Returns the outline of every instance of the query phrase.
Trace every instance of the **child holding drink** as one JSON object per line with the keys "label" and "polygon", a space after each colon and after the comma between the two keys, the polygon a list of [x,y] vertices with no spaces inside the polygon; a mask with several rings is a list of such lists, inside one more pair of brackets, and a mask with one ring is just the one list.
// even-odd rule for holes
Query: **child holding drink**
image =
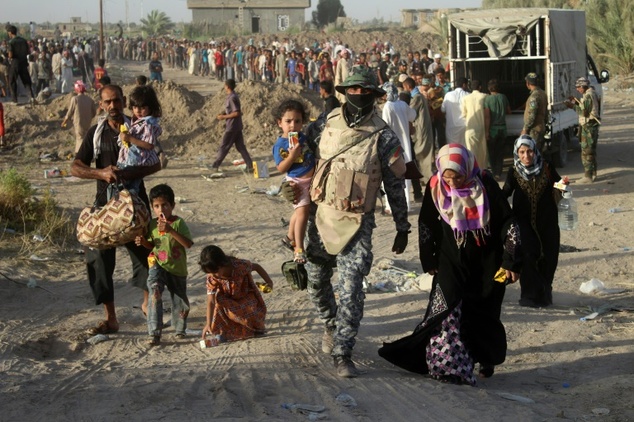
{"label": "child holding drink", "polygon": [[283,134],[278,138],[273,148],[273,155],[278,171],[286,173],[286,180],[294,182],[301,192],[299,199],[294,205],[294,211],[290,221],[287,235],[282,240],[283,244],[294,251],[294,261],[302,264],[307,261],[303,247],[305,234],[309,213],[310,197],[309,192],[310,182],[314,172],[315,164],[315,156],[306,143],[306,137],[301,131],[302,127],[308,116],[305,106],[299,100],[288,99],[281,102],[273,112],[275,119]]}

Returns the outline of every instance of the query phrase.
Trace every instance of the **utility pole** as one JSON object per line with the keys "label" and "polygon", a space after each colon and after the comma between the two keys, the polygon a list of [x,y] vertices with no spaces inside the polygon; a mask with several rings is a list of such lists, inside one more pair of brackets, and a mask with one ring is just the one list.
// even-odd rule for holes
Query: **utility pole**
{"label": "utility pole", "polygon": [[99,38],[100,42],[100,59],[104,59],[104,42],[103,21],[103,0],[99,0],[100,25],[100,34]]}

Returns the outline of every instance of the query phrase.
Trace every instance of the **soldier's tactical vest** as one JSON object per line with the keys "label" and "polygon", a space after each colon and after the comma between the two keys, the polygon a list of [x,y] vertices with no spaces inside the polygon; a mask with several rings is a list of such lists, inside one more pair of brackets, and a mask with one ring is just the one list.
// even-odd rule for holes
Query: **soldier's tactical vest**
{"label": "soldier's tactical vest", "polygon": [[[583,95],[580,103],[579,104],[582,112],[579,116],[579,124],[583,126],[589,123],[592,125],[596,125],[600,124],[600,103],[598,97],[594,88],[590,87]],[[584,108],[589,96],[592,106],[591,110],[586,110]]]}
{"label": "soldier's tactical vest", "polygon": [[373,113],[357,127],[351,129],[345,122],[340,109],[336,109],[329,116],[325,127],[322,132],[318,150],[319,159],[310,189],[311,198],[318,206],[316,217],[316,224],[327,252],[331,254],[337,254],[344,248],[360,227],[362,215],[374,210],[377,197],[382,180],[381,165],[377,147],[381,129],[388,127],[380,117]]}

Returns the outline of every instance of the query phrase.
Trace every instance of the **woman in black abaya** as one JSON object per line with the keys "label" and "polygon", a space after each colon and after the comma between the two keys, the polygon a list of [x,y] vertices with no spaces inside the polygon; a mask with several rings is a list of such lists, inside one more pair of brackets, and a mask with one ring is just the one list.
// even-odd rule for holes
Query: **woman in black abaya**
{"label": "woman in black abaya", "polygon": [[561,198],[561,191],[553,187],[554,183],[560,180],[560,176],[555,169],[543,160],[534,140],[529,135],[522,135],[514,143],[514,166],[509,169],[503,191],[505,197],[513,196],[513,211],[516,216],[522,235],[523,264],[520,280],[521,289],[520,306],[537,307],[544,307],[552,304],[552,285],[558,262],[560,242],[560,230],[558,226],[558,215],[557,204]]}
{"label": "woman in black abaya", "polygon": [[[489,175],[481,173],[472,154],[461,144],[449,144],[440,149],[436,164],[439,171],[428,182],[419,218],[419,237],[420,259],[424,271],[435,276],[424,318],[411,335],[383,346],[378,354],[394,364],[410,371],[427,374],[440,381],[475,385],[474,367],[476,362],[480,363],[479,376],[491,377],[495,366],[503,362],[506,354],[506,334],[500,319],[501,305],[505,291],[505,279],[513,281],[518,279],[519,264],[518,259],[519,234],[511,210],[498,185]],[[502,267],[502,283],[493,279]]]}

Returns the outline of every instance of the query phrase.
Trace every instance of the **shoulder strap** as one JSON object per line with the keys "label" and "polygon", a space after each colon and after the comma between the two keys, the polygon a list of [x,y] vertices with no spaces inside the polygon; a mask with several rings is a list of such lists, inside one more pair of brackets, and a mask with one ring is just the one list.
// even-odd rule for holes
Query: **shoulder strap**
{"label": "shoulder strap", "polygon": [[375,134],[383,130],[387,127],[387,123],[385,125],[374,131],[361,138],[355,142],[348,145],[340,150],[327,160],[322,163],[315,173],[316,174],[325,166],[329,163],[335,158],[340,155],[369,138]]}

